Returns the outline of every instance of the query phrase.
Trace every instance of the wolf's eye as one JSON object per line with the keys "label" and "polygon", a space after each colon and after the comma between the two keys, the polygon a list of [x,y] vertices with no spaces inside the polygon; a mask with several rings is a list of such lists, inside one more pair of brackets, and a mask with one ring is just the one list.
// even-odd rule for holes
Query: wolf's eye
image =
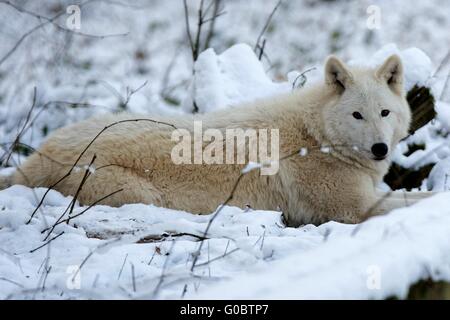
{"label": "wolf's eye", "polygon": [[354,118],[359,120],[363,119],[363,115],[362,117],[361,113],[357,112],[353,112],[353,114],[352,114]]}
{"label": "wolf's eye", "polygon": [[390,111],[386,109],[385,109],[381,111],[381,116],[384,117],[388,116],[390,113]]}

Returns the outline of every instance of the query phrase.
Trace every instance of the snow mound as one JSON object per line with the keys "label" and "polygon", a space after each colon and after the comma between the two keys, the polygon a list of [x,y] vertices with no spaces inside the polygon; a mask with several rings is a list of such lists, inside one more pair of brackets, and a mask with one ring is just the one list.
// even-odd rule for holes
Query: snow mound
{"label": "snow mound", "polygon": [[441,101],[437,101],[435,107],[437,115],[437,118],[439,121],[447,131],[450,131],[450,103],[446,103]]}
{"label": "snow mound", "polygon": [[[186,100],[183,106],[186,111],[191,112],[194,100],[199,112],[204,113],[228,107],[287,92],[291,90],[323,81],[323,64],[311,66],[303,71],[292,71],[287,74],[287,81],[273,81],[267,74],[261,62],[250,47],[245,44],[237,44],[218,55],[212,48],[201,53],[194,67],[194,76],[190,87],[191,97]],[[421,50],[417,48],[410,48],[403,50],[398,49],[395,44],[390,44],[383,47],[368,59],[357,59],[349,61],[350,65],[358,66],[375,67],[381,65],[391,54],[398,54],[401,58],[404,65],[405,75],[405,89],[409,91],[415,84],[422,85],[427,85],[432,73],[433,66],[429,57]]]}
{"label": "snow mound", "polygon": [[[288,87],[287,83],[277,83],[268,78],[262,64],[258,59],[251,48],[245,44],[237,44],[225,51],[218,56],[212,47],[201,53],[196,62],[194,68],[194,78],[191,88],[195,102],[201,112],[207,112],[268,96],[274,95],[286,91]],[[192,99],[184,107],[192,106]]]}
{"label": "snow mound", "polygon": [[[50,192],[45,202],[30,223],[26,223],[46,188],[31,189],[21,186],[14,186],[0,192],[0,299],[13,298],[48,298],[57,299],[80,298],[114,299],[119,298],[179,298],[184,294],[185,298],[383,298],[395,295],[403,298],[410,284],[425,278],[450,280],[449,256],[450,244],[450,209],[447,205],[450,193],[444,193],[410,207],[395,211],[387,215],[371,219],[359,226],[329,222],[318,227],[311,225],[295,228],[284,228],[280,212],[243,210],[235,207],[225,207],[215,218],[199,253],[199,245],[209,221],[215,214],[203,216],[141,204],[126,205],[120,208],[96,206],[66,223],[60,223],[48,236],[48,228],[53,225],[66,209],[71,200],[54,191]],[[194,257],[199,255],[194,272],[190,271]],[[72,216],[86,209],[76,206]]]}
{"label": "snow mound", "polygon": [[317,228],[305,227],[301,229],[307,234],[312,230],[328,235],[311,250],[294,250],[290,256],[275,261],[265,268],[252,269],[228,281],[224,281],[194,296],[198,298],[251,299],[256,297],[263,299],[381,299],[392,297],[406,298],[410,285],[421,279],[450,280],[450,272],[448,251],[450,242],[450,208],[448,204],[450,193],[443,193],[409,208],[398,209],[387,215],[373,218],[357,227],[330,222]]}
{"label": "snow mound", "polygon": [[380,65],[390,56],[394,54],[399,55],[402,61],[404,69],[404,86],[407,91],[413,88],[416,84],[420,86],[428,86],[433,70],[433,65],[430,58],[421,50],[415,47],[401,50],[394,44],[388,44],[383,47],[374,54],[368,62],[362,63],[360,60],[358,64],[364,64],[375,67]]}
{"label": "snow mound", "polygon": [[432,190],[437,192],[442,191],[446,191],[450,190],[450,158],[447,158],[440,161],[434,166],[429,175],[427,182],[427,186],[428,190]]}

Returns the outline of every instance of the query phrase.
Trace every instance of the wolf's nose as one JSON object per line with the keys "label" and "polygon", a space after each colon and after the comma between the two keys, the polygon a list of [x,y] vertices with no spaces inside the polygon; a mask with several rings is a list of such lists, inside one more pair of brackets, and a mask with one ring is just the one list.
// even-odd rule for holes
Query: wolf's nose
{"label": "wolf's nose", "polygon": [[379,158],[386,156],[388,152],[388,146],[384,143],[377,143],[372,146],[371,150],[374,155]]}

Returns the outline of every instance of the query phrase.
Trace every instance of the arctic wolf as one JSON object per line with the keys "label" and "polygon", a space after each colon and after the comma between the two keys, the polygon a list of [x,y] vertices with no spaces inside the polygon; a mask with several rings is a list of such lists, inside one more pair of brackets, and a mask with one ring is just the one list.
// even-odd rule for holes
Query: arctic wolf
{"label": "arctic wolf", "polygon": [[[52,187],[66,195],[75,195],[85,174],[83,167],[88,165],[95,155],[95,169],[86,180],[77,197],[81,204],[88,205],[103,199],[100,203],[115,206],[131,203],[146,203],[201,214],[211,213],[235,190],[229,205],[269,210],[281,210],[289,225],[294,226],[307,223],[319,224],[331,220],[355,224],[370,215],[381,214],[405,205],[405,196],[396,194],[386,197],[375,189],[389,168],[391,154],[398,142],[407,135],[411,117],[403,86],[403,69],[399,56],[393,55],[377,68],[350,68],[333,55],[326,60],[324,82],[280,96],[204,115],[169,118],[152,117],[156,122],[140,120],[142,116],[123,114],[96,117],[55,131],[37,152],[32,155],[14,174],[11,183],[37,187]],[[215,128],[223,132],[228,128],[279,129],[279,172],[274,175],[260,175],[257,169],[242,176],[235,189],[236,181],[244,168],[244,164],[175,164],[171,158],[171,151],[177,143],[170,138],[175,127],[192,130],[194,120],[202,122],[204,128]],[[408,204],[430,195],[427,193],[408,194]]]}

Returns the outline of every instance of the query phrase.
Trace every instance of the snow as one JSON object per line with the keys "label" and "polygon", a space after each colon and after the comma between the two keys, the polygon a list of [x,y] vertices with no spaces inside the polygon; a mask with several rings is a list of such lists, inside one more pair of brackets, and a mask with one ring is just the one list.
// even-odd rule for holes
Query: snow
{"label": "snow", "polygon": [[379,66],[390,56],[394,54],[399,55],[402,61],[405,72],[404,77],[404,87],[407,91],[416,85],[423,86],[427,86],[432,74],[434,68],[430,58],[421,50],[417,48],[410,48],[400,51],[396,44],[392,43],[387,45],[386,45],[374,54],[369,61],[362,60],[358,62],[353,61],[349,64],[362,64],[374,67]]}
{"label": "snow", "polygon": [[308,149],[303,147],[303,148],[300,149],[299,155],[302,156],[306,156],[308,153]]}
{"label": "snow", "polygon": [[331,152],[331,148],[328,146],[322,146],[320,149],[321,152],[324,153],[329,153]]}
{"label": "snow", "polygon": [[[443,193],[410,207],[396,210],[388,215],[373,218],[358,226],[331,222],[318,226],[308,225],[298,228],[284,228],[280,212],[243,210],[235,207],[224,207],[212,223],[194,272],[189,271],[199,245],[198,238],[191,235],[202,236],[212,215],[203,216],[141,204],[126,205],[120,208],[96,206],[69,222],[56,226],[49,239],[64,233],[41,249],[31,251],[44,244],[47,232],[41,232],[52,225],[72,200],[52,190],[40,211],[27,225],[29,218],[45,188],[33,190],[19,185],[0,192],[0,298],[156,298],[180,298],[187,284],[186,298],[274,299],[285,298],[333,299],[338,298],[386,298],[392,296],[405,297],[410,284],[422,279],[450,280],[448,253],[450,249],[450,209],[447,205],[450,193]],[[162,286],[155,292],[162,273],[165,274]],[[79,272],[77,281],[72,282],[75,273],[87,257]],[[77,206],[74,215],[85,209]],[[131,269],[134,269],[135,292]],[[42,290],[44,275],[46,290]]]}
{"label": "snow", "polygon": [[[261,62],[250,47],[245,44],[238,44],[231,47],[220,54],[216,53],[212,48],[201,53],[194,66],[194,74],[190,89],[192,95],[185,101],[183,106],[186,111],[192,111],[193,99],[196,103],[199,112],[205,113],[275,95],[301,89],[306,86],[311,86],[323,80],[323,61],[303,71],[293,70],[286,75],[287,81],[274,81],[268,77]],[[395,44],[387,44],[368,58],[355,59],[348,61],[349,66],[378,67],[392,54],[398,54],[401,58],[404,65],[405,75],[404,84],[405,90],[409,90],[415,85],[428,86],[432,76],[433,66],[429,57],[421,50],[417,48],[408,48],[400,51]]]}
{"label": "snow", "polygon": [[437,113],[437,118],[441,123],[444,128],[448,131],[450,131],[450,103],[446,103],[442,101],[437,101],[436,104],[435,109]]}
{"label": "snow", "polygon": [[[37,90],[34,125],[21,137],[21,141],[37,148],[48,134],[60,127],[96,114],[121,111],[163,114],[191,113],[194,100],[200,112],[207,112],[293,90],[300,90],[323,79],[323,63],[331,52],[351,65],[378,66],[391,54],[399,54],[404,64],[406,90],[417,84],[429,86],[436,98],[437,118],[398,145],[393,158],[404,167],[415,168],[436,163],[423,186],[434,191],[448,191],[449,160],[450,96],[445,86],[450,64],[440,65],[448,51],[450,19],[446,16],[450,3],[435,0],[408,5],[403,1],[378,1],[382,20],[380,30],[366,29],[367,3],[353,0],[343,2],[283,1],[265,35],[266,45],[261,61],[253,51],[254,42],[276,2],[261,5],[261,1],[234,1],[226,3],[226,14],[218,18],[210,49],[203,51],[194,65],[186,41],[183,9],[179,2],[141,2],[128,6],[97,2],[82,14],[82,31],[91,34],[128,34],[124,36],[97,39],[68,35],[48,26],[25,40],[11,58],[0,65],[0,141],[2,148],[14,140],[30,108],[34,86]],[[47,189],[13,186],[0,192],[0,298],[49,298],[54,299],[87,298],[111,299],[126,298],[164,299],[185,297],[195,299],[210,298],[344,298],[381,299],[393,296],[404,298],[410,285],[421,279],[450,280],[450,223],[449,192],[442,193],[416,204],[370,220],[358,226],[329,222],[319,226],[284,227],[281,213],[225,206],[219,213],[202,216],[143,204],[126,205],[120,208],[94,206],[81,215],[46,232],[66,210],[72,199],[51,190],[29,225],[27,221]],[[0,58],[15,44],[20,35],[40,21],[0,4],[2,39]],[[32,11],[51,16],[52,6],[66,1],[48,1],[44,4],[29,1],[22,4]],[[405,156],[408,145],[424,144],[424,149]],[[24,161],[25,155],[13,153],[10,166]],[[199,246],[209,221],[214,218],[199,255]],[[245,168],[244,173],[262,167],[254,162]],[[0,168],[0,175],[10,175],[15,168]],[[86,209],[76,204],[72,217]],[[195,256],[199,257],[194,272],[190,271]],[[195,18],[195,2],[190,9],[191,20]],[[143,86],[131,96],[126,106],[127,94]],[[302,149],[298,156],[307,156],[308,150]],[[382,183],[381,188],[386,191],[390,188]]]}
{"label": "snow", "polygon": [[[211,48],[201,53],[194,66],[193,91],[193,97],[198,107],[200,112],[208,112],[235,105],[246,102],[250,102],[256,99],[275,95],[286,91],[290,88],[287,83],[277,83],[268,78],[262,64],[257,58],[250,46],[243,44],[238,44],[217,55]],[[192,103],[192,97],[185,105],[188,111]]]}
{"label": "snow", "polygon": [[258,169],[262,167],[262,164],[254,162],[249,162],[244,168],[241,172],[244,174],[256,169]]}
{"label": "snow", "polygon": [[435,191],[446,191],[450,190],[450,157],[445,159],[441,160],[435,165],[431,171],[427,180],[427,189]]}
{"label": "snow", "polygon": [[359,226],[355,235],[355,226],[346,225],[330,222],[316,228],[308,226],[299,229],[305,233],[295,238],[300,242],[303,236],[316,238],[313,245],[307,249],[293,249],[292,254],[261,268],[247,272],[215,285],[207,291],[198,293],[195,298],[251,299],[255,297],[265,299],[381,299],[391,297],[406,298],[410,284],[422,279],[450,280],[450,267],[448,256],[450,241],[450,208],[447,204],[450,193],[442,193],[431,199],[427,199],[412,207],[395,210],[388,215],[373,218]]}

